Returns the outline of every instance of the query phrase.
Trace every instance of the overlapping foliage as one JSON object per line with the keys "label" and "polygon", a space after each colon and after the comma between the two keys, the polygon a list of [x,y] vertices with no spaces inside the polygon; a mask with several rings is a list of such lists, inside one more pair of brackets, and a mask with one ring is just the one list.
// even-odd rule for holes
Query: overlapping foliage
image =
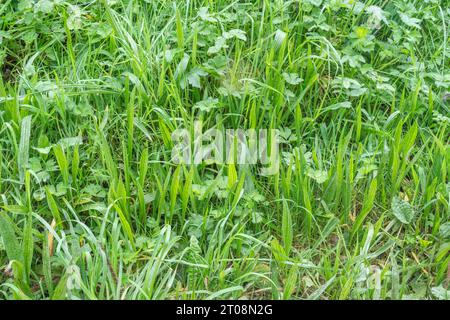
{"label": "overlapping foliage", "polygon": [[[97,0],[4,0],[0,5],[0,220],[0,295],[6,299],[217,299],[221,298],[326,299],[351,299],[448,298],[450,233],[449,210],[450,62],[450,2],[446,0],[369,0],[233,1]],[[198,166],[177,166],[171,162],[171,133],[180,128],[192,128],[195,120],[202,120],[207,128],[280,129],[282,161],[278,175],[265,177],[258,175],[258,167],[205,163]]]}

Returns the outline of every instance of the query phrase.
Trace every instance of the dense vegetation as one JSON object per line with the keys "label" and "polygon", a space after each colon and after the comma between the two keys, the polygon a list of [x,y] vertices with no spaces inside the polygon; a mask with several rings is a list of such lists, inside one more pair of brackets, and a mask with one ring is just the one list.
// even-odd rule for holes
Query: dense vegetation
{"label": "dense vegetation", "polygon": [[[214,1],[116,0],[1,0],[0,7],[0,293],[1,299],[348,299],[446,299],[450,297],[449,147],[450,125],[450,0],[295,0]],[[211,163],[177,165],[171,161],[172,133],[177,129],[191,127],[199,119],[205,128],[230,129],[280,129],[282,161],[277,175],[260,176],[260,166]]]}

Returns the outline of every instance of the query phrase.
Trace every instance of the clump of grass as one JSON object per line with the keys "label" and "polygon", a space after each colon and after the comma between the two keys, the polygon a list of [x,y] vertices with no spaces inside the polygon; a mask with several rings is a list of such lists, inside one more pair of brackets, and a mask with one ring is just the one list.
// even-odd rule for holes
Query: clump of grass
{"label": "clump of grass", "polygon": [[[101,0],[87,3],[83,1],[24,0],[3,2],[0,6],[0,212],[0,294],[3,299],[363,299],[448,299],[450,249],[449,114],[450,66],[448,1],[376,1],[356,2],[317,1],[179,2],[169,6],[165,1]],[[193,132],[196,120],[202,120],[205,128],[226,129],[278,129],[282,136],[280,170],[273,176],[260,176],[260,166],[221,164],[177,165],[171,161],[172,133],[181,127]]]}

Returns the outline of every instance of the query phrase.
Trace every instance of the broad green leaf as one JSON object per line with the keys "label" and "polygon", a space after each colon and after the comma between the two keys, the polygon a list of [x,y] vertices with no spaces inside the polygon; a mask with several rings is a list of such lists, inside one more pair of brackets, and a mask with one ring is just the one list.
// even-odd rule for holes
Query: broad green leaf
{"label": "broad green leaf", "polygon": [[202,100],[198,102],[194,105],[194,108],[196,108],[204,112],[208,112],[218,107],[219,101],[218,99],[210,98],[209,96],[209,98]]}
{"label": "broad green leaf", "polygon": [[29,279],[31,273],[32,261],[34,249],[33,233],[32,224],[32,218],[31,211],[28,215],[25,225],[23,233],[23,242],[22,244],[23,260],[25,275],[26,279]]}
{"label": "broad green leaf", "polygon": [[403,200],[398,197],[394,197],[392,200],[391,205],[392,211],[394,215],[398,220],[404,224],[408,224],[411,223],[415,215],[414,209],[413,208],[410,203],[407,202]]}
{"label": "broad green leaf", "polygon": [[352,238],[358,231],[361,227],[365,219],[372,209],[373,207],[377,189],[378,184],[376,179],[373,179],[370,184],[369,189],[366,194],[364,199],[363,206],[357,217],[352,229]]}
{"label": "broad green leaf", "polygon": [[20,139],[18,160],[19,177],[21,182],[24,183],[24,178],[26,167],[28,163],[29,155],[29,145],[30,137],[31,123],[32,117],[28,116],[22,120],[21,124]]}
{"label": "broad green leaf", "polygon": [[422,27],[420,26],[421,20],[414,18],[409,17],[408,15],[403,13],[399,13],[401,19],[403,23],[404,23],[408,26],[413,27],[420,29]]}
{"label": "broad green leaf", "polygon": [[446,239],[450,239],[450,222],[446,222],[441,225],[439,229],[439,232],[442,238]]}
{"label": "broad green leaf", "polygon": [[62,224],[62,222],[61,215],[56,202],[54,199],[52,194],[49,188],[47,187],[46,186],[45,191],[46,197],[48,206],[54,218],[58,225]]}
{"label": "broad green leaf", "polygon": [[321,286],[309,296],[308,297],[309,300],[315,300],[319,299],[328,287],[333,283],[336,276],[332,276],[327,282]]}
{"label": "broad green leaf", "polygon": [[327,171],[323,170],[315,170],[310,168],[307,172],[307,174],[310,178],[314,179],[317,183],[321,184],[328,180],[328,175]]}
{"label": "broad green leaf", "polygon": [[284,79],[288,84],[295,85],[300,84],[304,80],[300,78],[297,73],[284,73],[282,74]]}
{"label": "broad green leaf", "polygon": [[14,229],[14,225],[12,221],[5,212],[0,212],[0,235],[3,241],[6,251],[7,256],[9,260],[15,260],[22,261],[22,251],[15,233]]}
{"label": "broad green leaf", "polygon": [[233,29],[223,33],[223,37],[226,39],[237,38],[241,40],[246,41],[247,39],[245,31],[238,29]]}
{"label": "broad green leaf", "polygon": [[66,299],[67,289],[67,283],[69,276],[67,272],[66,272],[60,280],[58,284],[54,290],[51,300],[64,300]]}
{"label": "broad green leaf", "polygon": [[289,255],[292,245],[293,241],[293,226],[291,214],[286,200],[283,200],[283,206],[282,227],[282,237],[284,246],[284,250],[287,256],[288,255]]}
{"label": "broad green leaf", "polygon": [[285,282],[285,285],[283,295],[283,299],[286,300],[290,299],[295,290],[298,286],[297,280],[298,276],[298,267],[297,265],[293,265],[290,270],[287,278]]}
{"label": "broad green leaf", "polygon": [[431,290],[431,294],[432,292],[433,296],[440,300],[450,300],[450,290],[446,289],[442,286],[438,286],[440,287],[433,287]]}
{"label": "broad green leaf", "polygon": [[325,108],[324,111],[329,111],[343,109],[350,109],[352,106],[351,102],[347,101],[343,102],[342,102],[331,105]]}
{"label": "broad green leaf", "polygon": [[211,47],[209,48],[207,52],[209,56],[210,55],[215,54],[219,52],[223,49],[228,48],[227,43],[226,45],[226,40],[224,37],[220,36],[215,40],[215,44]]}

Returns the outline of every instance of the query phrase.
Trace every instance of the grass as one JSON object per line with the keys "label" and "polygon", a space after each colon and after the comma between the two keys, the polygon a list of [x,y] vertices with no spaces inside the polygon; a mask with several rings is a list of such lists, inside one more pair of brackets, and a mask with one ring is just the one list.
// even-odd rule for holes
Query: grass
{"label": "grass", "polygon": [[[0,5],[0,297],[4,299],[448,299],[450,275],[449,89],[450,85],[449,0],[342,1],[320,0],[284,1],[256,1],[70,0],[4,0]],[[171,161],[172,133],[177,129],[193,130],[196,120],[202,120],[204,128],[227,129],[279,129],[282,140],[280,170],[274,175],[260,176],[261,165],[218,164],[176,165]]]}

